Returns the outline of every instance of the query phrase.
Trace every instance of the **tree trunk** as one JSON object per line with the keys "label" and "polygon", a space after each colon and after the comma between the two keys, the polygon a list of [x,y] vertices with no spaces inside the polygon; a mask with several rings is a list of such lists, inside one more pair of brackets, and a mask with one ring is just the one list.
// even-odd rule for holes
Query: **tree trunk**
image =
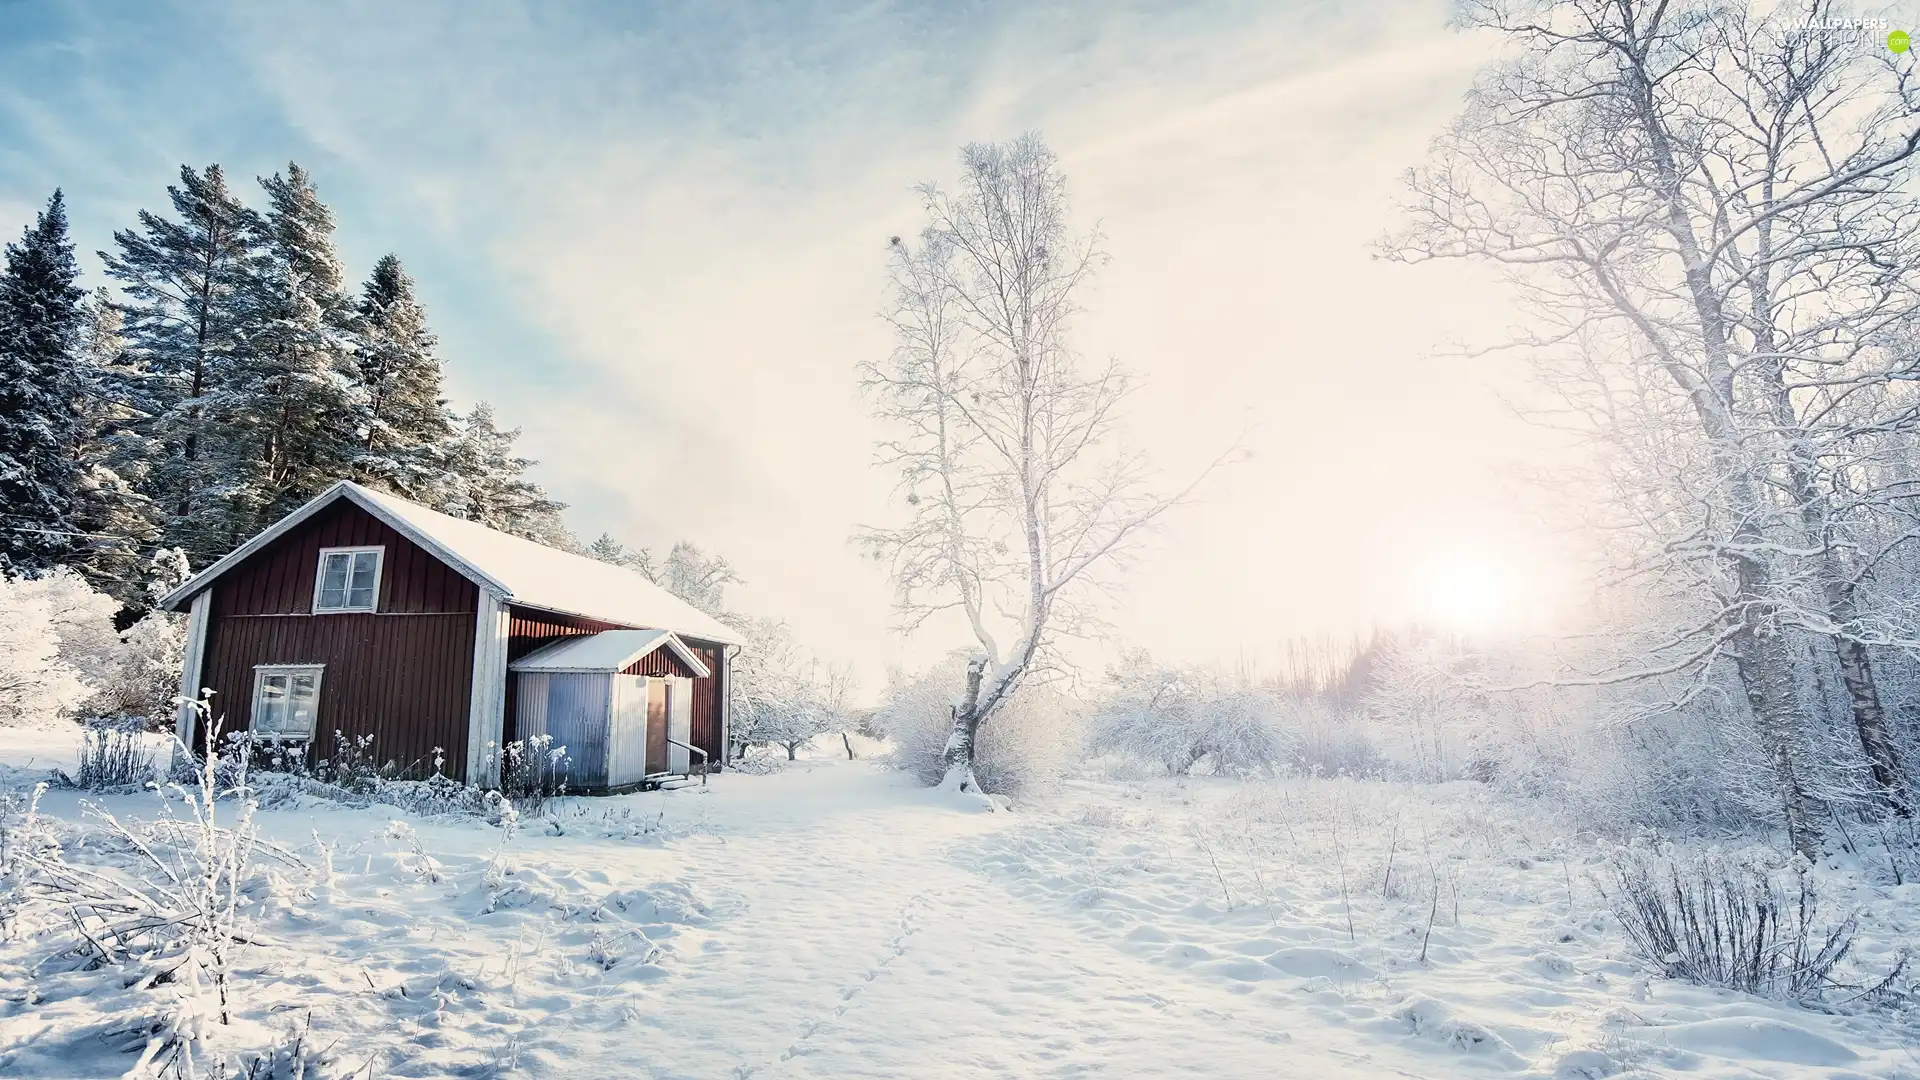
{"label": "tree trunk", "polygon": [[1912,809],[1896,745],[1874,681],[1867,648],[1857,640],[1837,635],[1834,639],[1842,675],[1852,707],[1857,734],[1875,780],[1892,811],[1900,817],[1911,817]]}
{"label": "tree trunk", "polygon": [[981,718],[979,713],[981,684],[984,676],[985,660],[977,657],[968,664],[966,686],[962,704],[952,710],[953,726],[944,752],[945,770],[940,788],[982,794],[973,771],[978,730]]}
{"label": "tree trunk", "polygon": [[1794,751],[1799,715],[1790,642],[1776,630],[1756,625],[1757,621],[1751,614],[1734,641],[1738,672],[1769,760],[1792,849],[1811,860],[1818,856],[1818,833],[1812,823],[1812,799],[1799,775]]}
{"label": "tree trunk", "polygon": [[842,731],[843,745],[847,754],[848,760],[855,760],[856,756],[850,740],[848,732]]}

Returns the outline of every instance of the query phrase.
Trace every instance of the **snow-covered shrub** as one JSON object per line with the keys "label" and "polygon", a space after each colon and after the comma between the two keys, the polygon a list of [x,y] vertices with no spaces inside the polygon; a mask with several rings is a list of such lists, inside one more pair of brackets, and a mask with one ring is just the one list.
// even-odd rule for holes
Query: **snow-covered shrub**
{"label": "snow-covered shrub", "polygon": [[1369,777],[1381,774],[1387,768],[1387,761],[1376,742],[1372,725],[1364,715],[1343,710],[1334,703],[1314,695],[1286,695],[1281,698],[1278,723],[1288,748],[1288,768],[1304,775]]}
{"label": "snow-covered shrub", "polygon": [[62,567],[16,583],[26,594],[39,596],[44,602],[61,661],[76,671],[89,675],[104,670],[112,664],[119,647],[119,637],[115,627],[115,617],[120,607],[119,601],[94,589],[77,571]]}
{"label": "snow-covered shrub", "polygon": [[1179,669],[1156,664],[1143,653],[1134,652],[1109,671],[1110,694],[1095,713],[1088,745],[1095,753],[1111,753],[1153,763],[1172,775],[1186,774],[1204,763],[1216,774],[1243,774],[1270,770],[1288,758],[1288,737],[1281,725],[1283,698],[1268,689],[1245,685],[1204,669]]}
{"label": "snow-covered shrub", "polygon": [[48,721],[78,715],[140,718],[155,730],[170,728],[173,720],[172,698],[177,693],[185,635],[183,617],[155,611],[120,633],[113,628],[119,602],[92,588],[79,574],[64,568],[33,578],[0,580],[0,725]]}
{"label": "snow-covered shrub", "polygon": [[499,792],[513,803],[519,812],[539,814],[546,809],[550,801],[565,796],[571,764],[564,746],[553,746],[551,736],[542,735],[523,740],[515,740],[504,744],[496,760],[500,779]]}
{"label": "snow-covered shrub", "polygon": [[1488,744],[1491,726],[1488,703],[1470,679],[1479,656],[1452,640],[1412,634],[1389,639],[1372,662],[1364,709],[1378,731],[1386,737],[1388,752],[1411,779],[1437,783],[1464,777],[1487,780],[1494,776]]}
{"label": "snow-covered shrub", "polygon": [[[92,692],[66,654],[83,645],[66,646],[62,630],[72,633],[80,623],[67,579],[10,579],[0,575],[0,726],[50,722],[68,716]],[[111,631],[111,611],[106,624]]]}
{"label": "snow-covered shrub", "polygon": [[789,767],[790,761],[784,752],[763,747],[748,747],[737,753],[730,761],[729,767],[732,771],[746,775],[769,775],[783,771]]}
{"label": "snow-covered shrub", "polygon": [[91,790],[99,790],[144,785],[152,779],[155,772],[153,755],[144,742],[145,724],[140,718],[92,719],[83,726],[75,780],[78,786]]}
{"label": "snow-covered shrub", "polygon": [[1656,854],[1640,849],[1621,849],[1611,860],[1605,896],[1635,952],[1666,977],[1761,995],[1811,1001],[1839,988],[1854,995],[1884,991],[1898,978],[1905,961],[1870,986],[1841,983],[1835,972],[1850,953],[1859,924],[1852,914],[1836,922],[1824,918],[1805,863],[1782,872],[1755,861],[1711,853],[1687,858]]}
{"label": "snow-covered shrub", "polygon": [[789,626],[780,620],[757,619],[747,622],[747,641],[732,670],[732,710],[729,737],[734,745],[734,758],[744,757],[744,750],[758,746],[778,746],[784,748],[790,761],[813,738],[850,727],[847,697],[853,686],[849,669],[823,663],[796,642]]}
{"label": "snow-covered shrub", "polygon": [[118,635],[118,644],[106,666],[93,679],[97,694],[85,703],[85,708],[101,715],[139,717],[154,731],[170,730],[174,723],[174,698],[178,694],[185,648],[186,618],[175,613],[154,611],[136,621]]}
{"label": "snow-covered shrub", "polygon": [[[1084,724],[1078,707],[1065,696],[1044,685],[1024,684],[978,733],[974,774],[987,793],[1012,795],[1057,780],[1084,750]],[[894,745],[889,762],[933,785],[945,775],[944,752],[952,727],[952,711],[964,686],[967,657],[958,653],[913,678],[897,678],[889,686],[872,722]]]}
{"label": "snow-covered shrub", "polygon": [[[42,964],[63,966],[70,971],[102,971],[118,986],[141,990],[170,987],[139,1067],[194,1076],[193,1060],[200,1027],[192,1018],[205,1015],[223,1025],[231,1023],[237,950],[262,943],[247,914],[276,883],[275,875],[263,872],[263,860],[298,868],[298,859],[256,837],[253,802],[243,786],[225,787],[220,755],[215,751],[198,764],[193,785],[167,785],[159,818],[124,822],[102,808],[89,807],[89,814],[127,855],[128,863],[76,866],[67,860],[65,842],[53,823],[39,818],[37,792],[20,820],[7,822],[3,868],[15,919],[55,913],[40,929],[67,935]],[[219,808],[231,799],[231,820]]]}
{"label": "snow-covered shrub", "polygon": [[373,750],[374,737],[370,732],[354,738],[337,729],[333,733],[334,747],[327,757],[314,759],[313,774],[316,778],[347,790],[365,792],[374,790],[383,778],[382,770]]}

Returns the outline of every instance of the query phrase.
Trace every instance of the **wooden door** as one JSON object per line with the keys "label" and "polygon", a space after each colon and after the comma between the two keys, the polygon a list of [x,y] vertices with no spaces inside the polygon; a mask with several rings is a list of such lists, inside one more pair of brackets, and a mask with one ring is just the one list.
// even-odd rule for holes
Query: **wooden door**
{"label": "wooden door", "polygon": [[669,761],[668,731],[671,693],[666,678],[649,678],[646,727],[646,769],[649,774],[668,771]]}

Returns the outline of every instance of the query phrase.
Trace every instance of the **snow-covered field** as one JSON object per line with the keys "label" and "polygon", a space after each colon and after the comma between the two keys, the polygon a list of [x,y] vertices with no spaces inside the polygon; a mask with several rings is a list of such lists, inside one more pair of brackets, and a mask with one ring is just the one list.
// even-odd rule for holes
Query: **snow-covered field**
{"label": "snow-covered field", "polygon": [[[240,953],[237,1022],[211,1039],[269,1044],[294,1029],[328,1058],[321,1076],[781,1077],[1071,1076],[1920,1078],[1917,1033],[1888,1014],[1828,1014],[1647,977],[1630,959],[1593,886],[1597,846],[1468,785],[1418,788],[1344,782],[1081,781],[1003,814],[978,813],[872,764],[819,758],[769,776],[721,775],[708,788],[571,802],[554,828],[530,822],[507,842],[488,824],[307,801],[263,811],[261,830],[305,859],[255,909],[263,945]],[[131,1066],[166,989],[127,990],[112,971],[34,974],[49,942],[19,936],[0,944],[0,1077],[115,1076]],[[1920,885],[1836,897],[1862,909],[1862,965],[1882,971],[1920,934]],[[60,733],[0,732],[0,781],[16,792],[70,750]],[[82,823],[82,794],[53,790],[41,807],[64,823]],[[155,795],[94,798],[123,819],[155,813]],[[71,851],[73,861],[123,859],[111,843]]]}

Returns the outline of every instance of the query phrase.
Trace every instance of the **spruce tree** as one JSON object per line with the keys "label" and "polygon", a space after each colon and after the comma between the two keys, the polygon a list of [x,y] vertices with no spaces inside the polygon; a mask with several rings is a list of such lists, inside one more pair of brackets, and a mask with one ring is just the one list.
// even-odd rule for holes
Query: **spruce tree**
{"label": "spruce tree", "polygon": [[580,547],[559,517],[566,505],[550,499],[539,485],[526,478],[525,472],[537,462],[516,455],[514,445],[520,433],[518,429],[499,429],[490,404],[482,401],[462,420],[444,452],[442,477],[433,494],[437,510],[568,551]]}
{"label": "spruce tree", "polygon": [[356,401],[362,433],[354,476],[360,482],[410,498],[420,498],[439,474],[438,453],[453,435],[447,403],[442,396],[442,365],[435,351],[437,340],[429,328],[413,282],[395,255],[381,257],[363,288],[357,310],[359,341],[353,366]]}
{"label": "spruce tree", "polygon": [[0,574],[38,573],[64,562],[76,547],[71,518],[78,422],[75,409],[80,394],[73,370],[83,324],[82,291],[77,287],[78,269],[68,231],[63,195],[58,190],[19,242],[6,246],[0,278]]}
{"label": "spruce tree", "polygon": [[334,222],[304,169],[290,164],[286,173],[261,180],[269,205],[254,221],[258,254],[243,290],[242,341],[233,379],[214,394],[209,411],[241,446],[226,492],[227,546],[233,547],[351,473],[356,454],[354,417],[348,386],[354,313],[344,291],[344,272],[333,241]]}
{"label": "spruce tree", "polygon": [[78,412],[80,428],[75,454],[78,471],[71,516],[75,531],[87,537],[85,548],[72,562],[94,587],[113,596],[134,610],[144,610],[151,601],[143,584],[149,575],[150,552],[159,536],[157,509],[141,491],[151,462],[158,456],[156,445],[143,433],[143,421],[152,411],[145,374],[124,342],[123,315],[102,287],[87,302],[81,342],[75,354],[80,393]]}
{"label": "spruce tree", "polygon": [[231,192],[218,165],[198,171],[183,165],[179,185],[167,188],[175,220],[141,210],[138,229],[115,232],[116,253],[100,253],[110,276],[122,283],[124,332],[130,363],[143,372],[148,418],[143,431],[157,450],[140,484],[163,518],[162,542],[185,549],[194,567],[204,566],[232,547],[227,508],[235,466],[243,450],[214,410],[215,400],[233,381],[243,340],[245,287],[257,268],[260,222]]}

